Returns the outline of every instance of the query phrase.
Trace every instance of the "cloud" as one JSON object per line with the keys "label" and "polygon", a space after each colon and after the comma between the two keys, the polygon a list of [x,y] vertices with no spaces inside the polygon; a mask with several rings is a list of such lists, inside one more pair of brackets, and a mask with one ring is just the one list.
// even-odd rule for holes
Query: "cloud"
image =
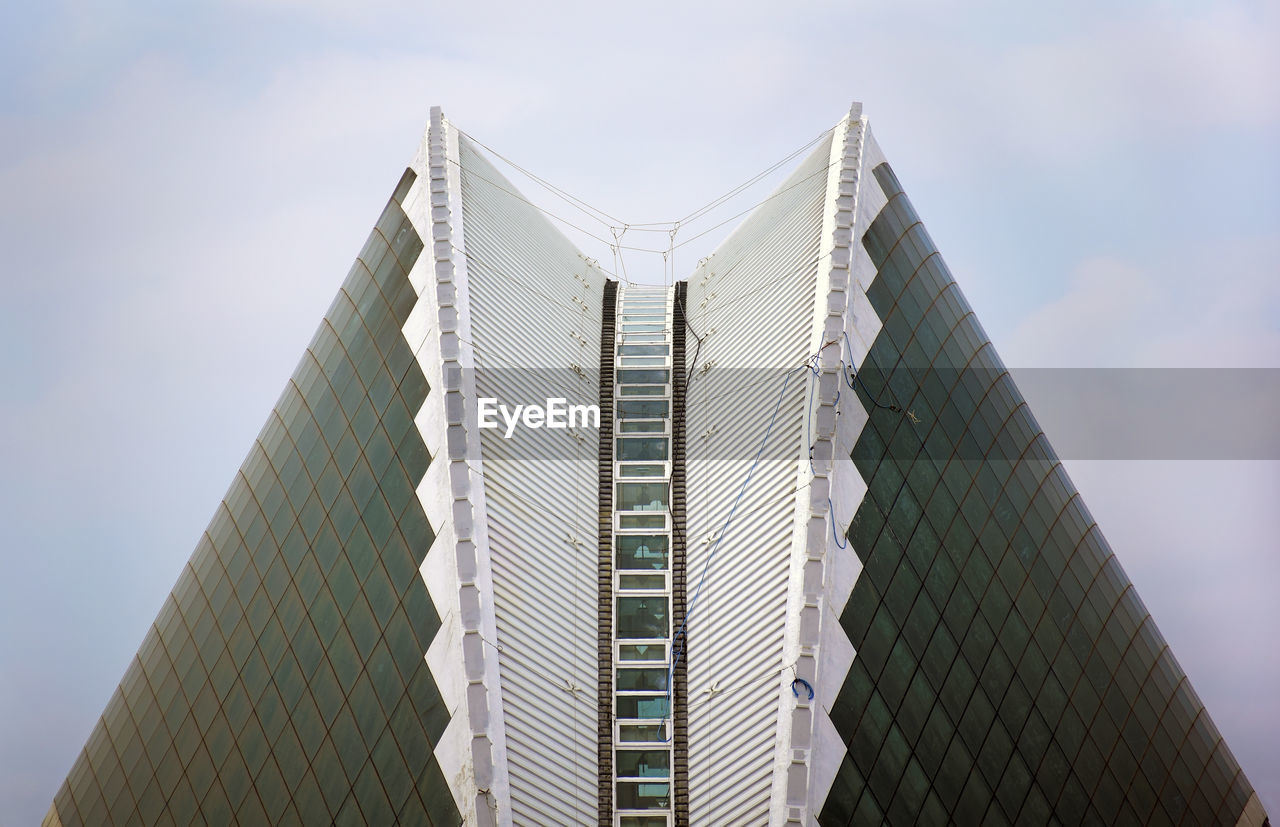
{"label": "cloud", "polygon": [[1140,263],[1114,257],[1093,258],[1080,262],[1072,272],[1067,292],[1030,313],[1015,328],[1003,351],[1017,355],[1018,367],[1280,367],[1280,286],[1274,279],[1274,262],[1280,251],[1280,237],[1218,239],[1180,240],[1179,249],[1164,250],[1158,259]]}
{"label": "cloud", "polygon": [[1093,367],[1114,366],[1133,352],[1150,326],[1150,317],[1157,303],[1168,300],[1144,271],[1128,263],[1110,258],[1095,258],[1080,263],[1072,274],[1068,292],[1057,300],[1034,311],[1016,327],[1005,352],[1018,355],[1020,367]]}
{"label": "cloud", "polygon": [[1274,703],[1274,687],[1280,680],[1280,649],[1274,646],[1269,632],[1280,624],[1280,612],[1271,587],[1280,577],[1280,560],[1274,553],[1276,536],[1280,534],[1280,516],[1274,508],[1276,490],[1280,490],[1280,462],[1106,462],[1068,461],[1067,466],[1103,532],[1216,723],[1270,810],[1275,813],[1274,780],[1280,776],[1280,758],[1274,735],[1280,727],[1280,708]]}
{"label": "cloud", "polygon": [[[1193,153],[1205,149],[1204,134],[1240,134],[1275,129],[1280,117],[1280,16],[1273,4],[1221,4],[1174,13],[1165,5],[1148,4],[1120,9],[1104,4],[1082,3],[1068,11],[1018,10],[1001,3],[955,5],[918,3],[872,5],[844,24],[859,34],[846,46],[837,46],[846,29],[835,20],[829,33],[815,35],[826,43],[806,55],[811,78],[820,67],[847,66],[844,78],[869,105],[867,113],[900,132],[892,143],[900,154],[905,146],[936,163],[937,167],[916,168],[916,174],[939,174],[958,163],[976,168],[1034,164],[1072,168],[1135,146],[1181,154],[1189,168],[1204,161]],[[910,37],[888,37],[890,31],[910,32]]]}
{"label": "cloud", "polygon": [[[6,253],[0,337],[7,359],[0,452],[11,464],[2,546],[13,550],[3,625],[20,629],[38,612],[42,629],[18,641],[29,676],[0,686],[5,703],[45,730],[0,739],[8,785],[0,798],[38,820],[271,403],[420,136],[430,104],[441,104],[456,123],[571,192],[633,221],[673,218],[716,196],[818,134],[860,98],[932,231],[994,248],[1007,261],[957,274],[973,299],[975,280],[1007,293],[1019,290],[1016,252],[1045,265],[1037,284],[1051,295],[1000,349],[1021,364],[1277,364],[1277,239],[1156,231],[1143,237],[1169,249],[1151,257],[1129,238],[1108,246],[1071,225],[1050,227],[1079,248],[1074,259],[1039,237],[1011,241],[1009,189],[1028,187],[1022,202],[1078,214],[1095,207],[1114,177],[1156,150],[1179,164],[1159,171],[1179,200],[1156,205],[1148,179],[1134,189],[1133,208],[1215,219],[1200,187],[1206,167],[1237,159],[1201,154],[1237,132],[1274,147],[1279,97],[1274,11],[1117,9],[1087,2],[1065,17],[1033,7],[1011,15],[1008,4],[804,3],[781,12],[775,4],[506,4],[244,0],[175,11],[156,2],[120,8],[77,2],[60,4],[55,26],[35,29],[10,80],[20,104],[0,110],[0,242]],[[1168,570],[1182,578],[1162,616],[1178,616],[1184,599],[1206,629],[1190,650],[1212,649],[1214,606],[1235,623],[1277,624],[1234,605],[1229,579],[1206,578],[1204,592],[1184,585],[1197,574],[1193,545],[1212,546],[1213,521],[1183,531],[1197,504],[1189,486],[1155,487],[1129,478],[1139,495],[1168,502],[1168,512],[1103,517],[1122,555],[1157,560],[1153,574],[1130,570],[1157,603],[1162,546],[1194,535]],[[1202,501],[1246,537],[1275,535],[1269,500],[1232,509],[1222,501],[1241,489],[1274,495],[1277,479],[1215,476],[1219,502]],[[1266,561],[1242,556],[1225,569],[1252,588],[1275,580]],[[1132,490],[1090,482],[1089,502],[1133,502]],[[1265,696],[1251,683],[1209,706],[1245,708]],[[1219,175],[1229,197],[1258,175],[1248,164]],[[1257,679],[1238,651],[1213,670]],[[1261,742],[1277,730],[1269,723],[1248,730]],[[1156,538],[1135,553],[1124,535]],[[1090,192],[1073,201],[1070,182]]]}
{"label": "cloud", "polygon": [[1107,16],[1116,22],[1078,36],[1014,47],[1000,60],[994,93],[1007,101],[1009,137],[1029,152],[1089,153],[1117,140],[1167,141],[1174,135],[1209,126],[1217,128],[1273,126],[1280,117],[1280,97],[1277,93],[1280,55],[1273,46],[1280,35],[1280,17],[1270,12],[1256,17],[1236,8],[1213,8],[1193,16],[1172,16],[1154,8],[1138,17]]}

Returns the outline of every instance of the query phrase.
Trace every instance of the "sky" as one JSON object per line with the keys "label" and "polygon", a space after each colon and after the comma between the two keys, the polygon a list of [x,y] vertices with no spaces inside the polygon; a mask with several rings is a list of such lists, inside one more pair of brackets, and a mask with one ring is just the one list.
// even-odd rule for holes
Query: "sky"
{"label": "sky", "polygon": [[[105,3],[52,1],[13,8],[0,35],[0,348],[0,802],[0,827],[38,823],[164,600],[420,138],[433,104],[469,133],[569,192],[633,224],[686,215],[818,136],[859,100],[887,156],[1005,362],[1013,367],[1280,367],[1280,8],[1269,2],[998,3],[882,2],[419,3],[402,0],[251,0]],[[1280,461],[1067,458],[1070,474],[1265,804],[1280,813],[1280,649],[1273,640],[1280,623]],[[681,277],[736,221],[681,250],[674,267]],[[661,275],[661,258],[637,253],[627,264],[641,279]],[[531,196],[537,185],[510,175]]]}

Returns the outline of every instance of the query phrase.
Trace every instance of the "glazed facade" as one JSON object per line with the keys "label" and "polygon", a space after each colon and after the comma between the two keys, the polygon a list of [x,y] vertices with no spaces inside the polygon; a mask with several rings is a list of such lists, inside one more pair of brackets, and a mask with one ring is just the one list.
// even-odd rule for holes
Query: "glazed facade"
{"label": "glazed facade", "polygon": [[413,421],[431,390],[400,330],[418,298],[407,276],[424,245],[400,206],[416,176],[407,170],[299,365],[61,790],[46,823],[76,824],[459,823],[458,810],[433,752],[451,717],[423,658],[441,623],[418,570],[435,537],[415,491],[432,460]]}
{"label": "glazed facade", "polygon": [[887,163],[873,171],[888,200],[861,239],[877,271],[866,293],[883,325],[859,371],[861,401],[870,414],[851,455],[868,489],[853,517],[848,540],[864,566],[839,620],[857,653],[830,713],[848,749],[819,820],[823,824],[1070,824],[1235,824],[1253,792],[960,292]]}
{"label": "glazed facade", "polygon": [[[621,282],[579,251],[439,110],[307,351],[47,815],[46,825],[151,824],[679,825],[1028,824],[1265,824],[1265,813],[958,289],[856,106],[686,281],[662,288]],[[601,407],[600,431],[479,428],[479,399],[514,405],[561,399]]]}

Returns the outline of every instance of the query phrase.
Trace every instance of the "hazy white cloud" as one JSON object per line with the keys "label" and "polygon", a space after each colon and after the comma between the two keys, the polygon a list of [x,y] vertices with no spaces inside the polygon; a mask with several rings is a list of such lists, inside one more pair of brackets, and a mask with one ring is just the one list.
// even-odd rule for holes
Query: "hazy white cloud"
{"label": "hazy white cloud", "polygon": [[[1280,53],[1274,47],[1280,35],[1280,19],[1271,8],[1252,15],[1238,8],[1207,8],[1197,15],[1173,16],[1155,8],[1138,17],[1117,16],[1094,31],[1056,41],[1015,46],[997,64],[992,92],[1008,104],[1005,135],[1021,150],[1033,153],[1094,153],[1118,140],[1169,143],[1210,123],[1216,128],[1273,125],[1280,116],[1280,99],[1276,95],[1276,77],[1280,76]],[[1189,168],[1197,159],[1187,158]]]}
{"label": "hazy white cloud", "polygon": [[1280,367],[1280,284],[1275,277],[1275,262],[1280,251],[1280,238],[1244,239],[1182,240],[1179,249],[1162,251],[1157,259],[1141,262],[1095,257],[1075,266],[1066,292],[1030,313],[1015,329],[1006,345],[1008,353],[1017,354],[1018,367]]}
{"label": "hazy white cloud", "polygon": [[[5,638],[0,676],[0,709],[25,713],[0,719],[0,820],[38,821],[264,417],[421,134],[430,104],[440,104],[457,124],[570,191],[632,222],[674,218],[715,197],[832,125],[853,98],[864,100],[878,136],[948,258],[988,327],[1015,330],[1000,346],[1013,365],[1280,364],[1277,236],[1240,238],[1194,195],[1224,143],[1242,134],[1259,146],[1280,146],[1279,33],[1274,7],[1248,3],[1189,10],[1078,5],[1062,13],[998,3],[799,3],[501,4],[240,0],[183,8],[69,3],[56,6],[55,26],[32,29],[35,61],[5,81],[37,102],[0,109],[0,242],[5,250],[0,336],[8,354],[0,449],[12,468],[1,529],[10,587],[0,605],[4,628],[28,630],[33,614],[48,620],[30,634]],[[1114,463],[1077,474],[1082,490],[1258,787],[1275,790],[1280,773],[1273,705],[1274,656],[1248,640],[1221,648],[1241,628],[1274,629],[1280,616],[1260,589],[1275,581],[1275,466],[1200,474],[1192,463],[1145,474]],[[1104,245],[1054,216],[1096,210],[1116,174],[1130,174],[1133,191],[1116,220],[1156,216],[1132,238]],[[1160,229],[1162,219],[1200,209],[1195,238]],[[1156,178],[1141,164],[1149,148],[1187,160]],[[1185,178],[1187,201],[1165,201],[1162,187]],[[1227,176],[1226,189],[1259,188],[1247,175]],[[1027,205],[1044,216],[1009,229]],[[1048,243],[1069,236],[1070,254]],[[1205,549],[1217,564],[1206,577]]]}
{"label": "hazy white cloud", "polygon": [[1067,467],[1121,563],[1217,724],[1271,811],[1275,811],[1273,779],[1279,765],[1274,733],[1280,728],[1280,707],[1275,702],[1274,688],[1280,681],[1280,653],[1270,633],[1277,621],[1273,584],[1280,579],[1280,558],[1275,553],[1275,537],[1280,535],[1280,513],[1273,507],[1280,484],[1280,462],[1149,462],[1067,461]]}
{"label": "hazy white cloud", "polygon": [[[1243,131],[1275,127],[1280,118],[1280,49],[1280,13],[1272,3],[1230,3],[1191,8],[1178,12],[1155,4],[1119,9],[1101,4],[1082,4],[1073,12],[1043,14],[998,3],[969,5],[912,3],[875,5],[871,19],[910,36],[878,37],[853,25],[847,58],[863,71],[849,74],[847,83],[876,106],[869,111],[895,127],[912,150],[938,166],[916,169],[916,174],[939,174],[961,162],[978,161],[981,168],[1031,162],[1069,168],[1138,144],[1177,152],[1187,146],[1186,170],[1205,162],[1194,153],[1207,149],[1200,139],[1205,130]],[[809,65],[830,65],[832,52],[816,49],[809,54]]]}
{"label": "hazy white cloud", "polygon": [[1019,367],[1106,367],[1129,366],[1135,350],[1161,317],[1171,298],[1161,293],[1148,274],[1138,267],[1110,258],[1098,258],[1082,262],[1073,272],[1068,292],[1059,299],[1036,310],[1018,325],[1007,347],[1009,353],[1018,355]]}

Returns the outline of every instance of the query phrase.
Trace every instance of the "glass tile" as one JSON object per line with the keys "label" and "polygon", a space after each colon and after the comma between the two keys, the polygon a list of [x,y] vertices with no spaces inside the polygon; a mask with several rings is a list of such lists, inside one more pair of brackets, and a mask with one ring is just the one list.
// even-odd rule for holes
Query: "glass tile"
{"label": "glass tile", "polygon": [[617,597],[616,637],[629,639],[642,638],[666,638],[669,634],[669,599],[664,596],[648,596],[644,597]]}
{"label": "glass tile", "polygon": [[619,827],[669,827],[670,823],[666,815],[621,815],[619,818]]}
{"label": "glass tile", "polygon": [[666,569],[668,565],[667,558],[668,538],[661,535],[623,534],[615,538],[617,565],[620,569]]}
{"label": "glass tile", "polygon": [[618,347],[618,353],[622,356],[644,356],[667,355],[671,353],[670,346],[665,344],[623,344]]}
{"label": "glass tile", "polygon": [[639,661],[664,662],[666,658],[667,647],[665,643],[638,643],[634,644],[619,644],[618,648],[620,661],[635,662]]}
{"label": "glass tile", "polygon": [[670,371],[655,369],[630,369],[624,368],[617,371],[616,383],[622,385],[663,385],[670,382]]}
{"label": "glass tile", "polygon": [[615,702],[618,719],[662,719],[668,716],[668,699],[665,695],[620,695],[616,697]]}
{"label": "glass tile", "polygon": [[620,483],[616,485],[615,510],[620,511],[667,511],[670,488],[666,482],[653,482],[649,483]]}
{"label": "glass tile", "polygon": [[670,402],[663,400],[640,400],[619,400],[616,404],[618,418],[622,420],[629,419],[650,419],[654,418],[665,419],[670,419]]}
{"label": "glass tile", "polygon": [[671,752],[667,749],[634,750],[630,749],[618,749],[615,753],[617,773],[619,778],[668,778],[670,774]]}
{"label": "glass tile", "polygon": [[619,590],[662,590],[666,588],[666,577],[662,575],[635,575],[621,574],[619,578]]}
{"label": "glass tile", "polygon": [[619,423],[619,433],[665,433],[667,422],[658,420],[621,420]]}
{"label": "glass tile", "polygon": [[661,529],[666,527],[666,517],[661,514],[652,515],[634,514],[619,514],[619,527],[623,529]]}
{"label": "glass tile", "polygon": [[670,784],[664,783],[626,782],[620,780],[617,784],[617,808],[622,809],[667,809],[670,805]]}

